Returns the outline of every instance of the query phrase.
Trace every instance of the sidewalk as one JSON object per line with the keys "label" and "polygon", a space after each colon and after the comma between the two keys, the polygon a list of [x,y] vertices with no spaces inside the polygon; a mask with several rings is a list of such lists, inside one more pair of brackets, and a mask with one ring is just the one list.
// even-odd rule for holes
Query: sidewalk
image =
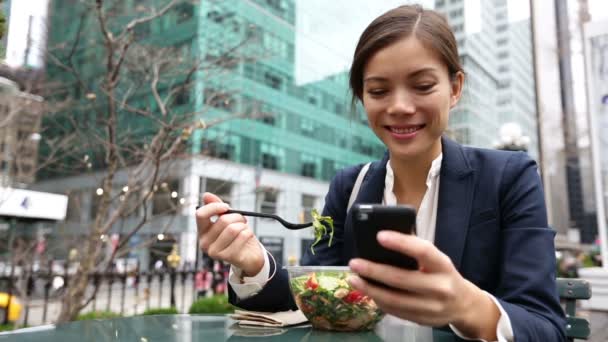
{"label": "sidewalk", "polygon": [[589,318],[591,329],[591,333],[590,337],[588,341],[593,342],[604,342],[608,341],[608,312],[602,311],[597,311],[577,310],[577,316]]}

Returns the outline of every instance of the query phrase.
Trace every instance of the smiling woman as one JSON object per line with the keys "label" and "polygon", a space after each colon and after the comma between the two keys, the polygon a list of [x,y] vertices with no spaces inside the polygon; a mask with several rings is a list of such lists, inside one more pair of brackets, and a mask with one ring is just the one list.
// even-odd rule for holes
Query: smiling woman
{"label": "smiling woman", "polygon": [[[320,240],[313,253],[307,253],[302,259],[302,265],[348,266],[358,275],[349,279],[351,287],[374,300],[383,312],[424,325],[449,327],[460,337],[496,341],[560,341],[564,339],[564,314],[559,304],[555,282],[554,231],[548,227],[542,187],[535,162],[523,153],[488,150],[462,146],[444,136],[450,111],[460,100],[465,77],[459,61],[455,37],[444,17],[436,12],[414,5],[396,7],[378,17],[364,30],[356,47],[350,73],[350,85],[355,99],[363,104],[371,130],[382,140],[388,151],[383,159],[370,164],[368,169],[358,165],[339,171],[330,185],[322,215],[333,218],[334,233],[331,247],[327,235]],[[213,224],[208,218],[225,212],[227,208],[209,193],[204,196],[205,205],[196,212],[203,249],[212,251],[232,264],[230,301],[239,307],[259,311],[279,311],[297,308],[289,290],[287,273],[266,256],[266,251],[251,236],[244,217],[225,215]],[[416,259],[419,269],[409,270],[357,258],[353,221],[349,200],[354,187],[358,189],[354,204],[410,205],[417,208],[416,236],[402,234],[394,231],[380,231],[376,239],[382,247]],[[386,286],[378,286],[363,279],[371,279]],[[271,269],[277,273],[268,279]]]}

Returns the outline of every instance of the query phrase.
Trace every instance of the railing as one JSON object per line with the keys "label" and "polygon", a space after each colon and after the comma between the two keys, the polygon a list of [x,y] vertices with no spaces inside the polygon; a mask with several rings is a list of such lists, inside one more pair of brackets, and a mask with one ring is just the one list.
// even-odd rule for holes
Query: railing
{"label": "railing", "polygon": [[[151,308],[160,308],[175,307],[180,313],[187,313],[190,306],[199,296],[226,293],[227,268],[225,265],[215,262],[213,267],[196,269],[180,269],[164,268],[145,272],[131,271],[121,272],[115,271],[91,273],[86,292],[86,298],[93,298],[81,312],[102,311],[111,311],[121,315],[140,314]],[[37,325],[53,322],[58,316],[62,297],[77,268],[68,263],[55,261],[49,263],[45,270],[23,272],[19,269],[0,271],[0,291],[17,296],[22,307],[20,326]],[[8,323],[8,304],[6,308],[0,308],[0,311],[6,310],[3,324]],[[19,291],[23,296],[18,296]]]}

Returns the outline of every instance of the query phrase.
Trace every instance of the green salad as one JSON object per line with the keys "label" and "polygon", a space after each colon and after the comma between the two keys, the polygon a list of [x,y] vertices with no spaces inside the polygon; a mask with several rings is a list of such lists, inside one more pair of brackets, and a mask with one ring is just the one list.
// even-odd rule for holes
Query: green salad
{"label": "green salad", "polygon": [[320,215],[316,209],[311,209],[311,215],[313,219],[313,228],[315,240],[311,246],[311,251],[313,255],[315,254],[314,250],[314,246],[318,244],[324,235],[328,234],[328,227],[329,229],[329,235],[328,248],[331,244],[333,239],[334,231],[333,219],[329,216],[324,216]]}
{"label": "green salad", "polygon": [[299,308],[314,326],[321,329],[330,330],[346,331],[371,330],[383,315],[371,298],[352,288],[346,280],[348,272],[316,272],[291,279],[291,285],[295,300]]}

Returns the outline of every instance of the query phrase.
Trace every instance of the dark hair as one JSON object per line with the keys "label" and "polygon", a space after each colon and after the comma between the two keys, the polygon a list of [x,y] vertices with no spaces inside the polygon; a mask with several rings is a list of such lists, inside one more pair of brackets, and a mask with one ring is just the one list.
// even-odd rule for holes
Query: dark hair
{"label": "dark hair", "polygon": [[464,72],[460,63],[456,41],[453,33],[446,19],[436,11],[423,9],[420,5],[405,5],[390,10],[377,18],[367,27],[361,35],[355,50],[352,64],[350,70],[350,85],[353,95],[353,105],[357,99],[362,100],[364,70],[369,59],[378,51],[396,42],[413,34],[424,45],[438,53],[447,67],[451,80],[459,71]]}

